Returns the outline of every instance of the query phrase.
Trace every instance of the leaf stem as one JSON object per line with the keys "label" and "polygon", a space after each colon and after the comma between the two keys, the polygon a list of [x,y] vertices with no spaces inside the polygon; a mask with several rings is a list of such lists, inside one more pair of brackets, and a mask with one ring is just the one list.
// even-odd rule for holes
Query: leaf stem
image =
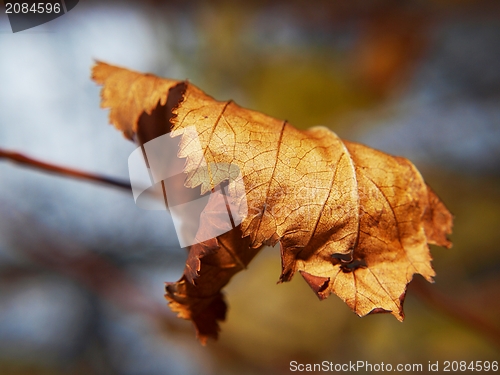
{"label": "leaf stem", "polygon": [[44,162],[31,158],[19,153],[2,149],[0,147],[0,159],[4,158],[15,163],[25,166],[45,171],[66,177],[72,178],[83,179],[89,181],[102,183],[123,189],[131,190],[131,186],[129,182],[111,177],[90,173],[70,168],[60,166]]}

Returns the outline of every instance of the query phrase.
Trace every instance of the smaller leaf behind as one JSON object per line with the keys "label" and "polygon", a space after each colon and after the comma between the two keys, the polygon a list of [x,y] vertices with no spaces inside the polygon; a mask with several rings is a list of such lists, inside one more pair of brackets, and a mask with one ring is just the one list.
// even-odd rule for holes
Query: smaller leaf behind
{"label": "smaller leaf behind", "polygon": [[[261,249],[251,249],[249,237],[242,238],[241,229],[238,227],[233,230],[213,239],[193,245],[189,249],[189,253],[184,273],[181,279],[174,283],[166,283],[166,297],[172,310],[178,313],[179,317],[193,321],[197,332],[197,336],[201,343],[205,344],[208,337],[217,338],[219,330],[218,321],[224,321],[227,308],[221,290],[235,274],[246,268],[249,263]],[[216,225],[222,213],[226,213],[227,208],[223,199],[218,199],[219,191],[211,195],[204,212],[213,216],[212,225]],[[212,229],[201,226],[198,233]]]}

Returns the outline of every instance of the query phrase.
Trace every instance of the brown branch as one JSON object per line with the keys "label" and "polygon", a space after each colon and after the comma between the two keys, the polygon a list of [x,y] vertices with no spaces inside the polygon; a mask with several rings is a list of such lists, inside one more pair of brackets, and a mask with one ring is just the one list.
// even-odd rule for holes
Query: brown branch
{"label": "brown branch", "polygon": [[416,277],[410,284],[411,292],[424,302],[434,309],[440,311],[459,322],[478,332],[489,339],[495,344],[500,347],[500,329],[475,311],[474,311],[463,303],[459,303],[454,299],[440,292],[426,282],[421,277]]}
{"label": "brown branch", "polygon": [[129,182],[124,181],[110,177],[105,176],[81,171],[52,164],[39,161],[16,152],[0,149],[0,159],[4,158],[15,163],[25,166],[56,174],[65,177],[81,179],[94,182],[102,183],[123,189],[131,190],[131,186]]}

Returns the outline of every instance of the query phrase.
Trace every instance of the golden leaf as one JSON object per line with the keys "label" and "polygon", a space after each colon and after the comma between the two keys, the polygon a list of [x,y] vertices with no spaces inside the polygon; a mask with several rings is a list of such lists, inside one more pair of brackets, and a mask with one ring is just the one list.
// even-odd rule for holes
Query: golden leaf
{"label": "golden leaf", "polygon": [[[280,281],[289,281],[298,270],[321,300],[333,292],[346,302],[359,316],[380,312],[388,312],[403,320],[402,306],[407,286],[416,272],[431,282],[434,275],[427,243],[451,247],[446,235],[451,233],[452,216],[426,184],[414,165],[406,159],[389,155],[362,145],[342,140],[326,127],[315,127],[305,131],[298,130],[288,123],[239,106],[231,101],[224,102],[216,101],[188,82],[163,79],[130,71],[98,62],[93,69],[93,80],[103,85],[102,106],[111,108],[110,121],[129,138],[142,144],[160,134],[170,133],[171,137],[180,137],[180,158],[185,158],[186,187],[201,187],[201,193],[215,192],[215,188],[231,178],[234,168],[242,174],[248,210],[240,226],[216,238],[191,246],[183,277],[177,283],[167,283],[166,297],[179,316],[194,321],[201,342],[208,337],[216,337],[219,329],[216,321],[224,320],[226,307],[220,292],[234,274],[245,268],[262,246],[280,243],[282,262]],[[211,197],[203,213],[214,217],[206,225],[219,225],[217,213],[229,209]],[[193,148],[193,136],[201,143],[201,148]],[[209,229],[201,225],[198,233],[206,233]],[[197,132],[186,131],[194,126]]]}

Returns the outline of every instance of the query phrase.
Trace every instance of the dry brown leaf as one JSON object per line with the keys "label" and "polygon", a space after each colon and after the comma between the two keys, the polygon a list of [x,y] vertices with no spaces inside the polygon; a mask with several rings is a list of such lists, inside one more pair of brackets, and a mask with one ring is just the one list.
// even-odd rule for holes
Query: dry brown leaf
{"label": "dry brown leaf", "polygon": [[[181,137],[179,157],[186,158],[186,186],[193,188],[200,186],[202,195],[228,180],[231,166],[237,166],[243,175],[249,213],[238,228],[216,238],[191,246],[183,277],[177,283],[168,283],[166,289],[171,308],[181,317],[193,320],[202,343],[209,337],[216,338],[219,330],[217,321],[224,320],[226,307],[220,291],[233,275],[246,267],[262,246],[280,243],[282,260],[281,281],[289,281],[298,270],[321,300],[333,292],[338,295],[360,316],[380,312],[390,312],[400,320],[404,319],[402,307],[407,285],[416,272],[431,282],[434,275],[427,243],[451,247],[446,235],[451,233],[452,216],[433,192],[429,189],[418,171],[407,159],[391,156],[359,144],[344,141],[326,127],[315,127],[305,131],[298,130],[286,122],[240,107],[232,101],[222,102],[216,101],[188,82],[163,79],[130,71],[98,62],[93,69],[93,79],[102,85],[102,106],[111,108],[110,121],[129,138],[142,144],[160,134],[171,132],[171,137]],[[228,210],[211,198],[203,213],[208,214]],[[195,125],[202,151],[191,148],[193,133],[185,130]],[[209,168],[196,168],[205,159]],[[198,233],[209,230],[201,226]],[[210,224],[218,225],[216,218]]]}

